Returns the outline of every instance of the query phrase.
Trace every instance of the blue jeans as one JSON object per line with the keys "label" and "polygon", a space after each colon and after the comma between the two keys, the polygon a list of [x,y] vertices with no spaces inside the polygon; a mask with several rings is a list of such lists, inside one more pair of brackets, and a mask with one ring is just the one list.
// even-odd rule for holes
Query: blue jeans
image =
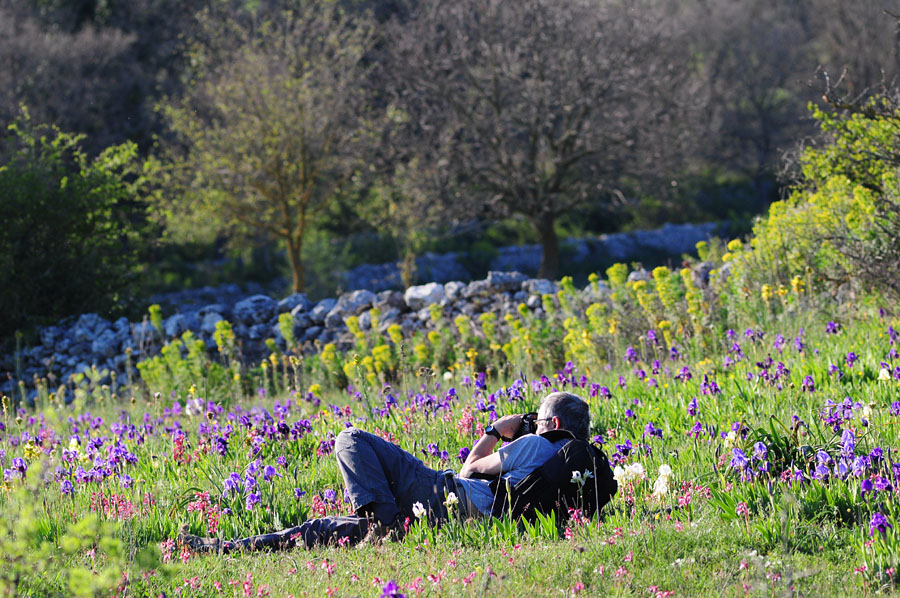
{"label": "blue jeans", "polygon": [[444,502],[447,493],[454,492],[458,493],[452,471],[442,472],[429,468],[419,459],[380,437],[356,428],[349,428],[341,431],[336,440],[334,451],[349,495],[357,515],[372,515],[386,525],[406,517],[414,521],[413,504],[419,501],[426,510],[429,522],[440,523],[447,520],[448,514]]}
{"label": "blue jeans", "polygon": [[[453,492],[459,494],[452,471],[441,472],[428,468],[422,461],[382,438],[355,428],[349,428],[339,434],[335,443],[335,454],[357,516],[332,516],[309,520],[298,526],[271,533],[225,542],[222,551],[245,550],[285,550],[299,545],[308,548],[330,545],[345,539],[351,546],[360,541],[378,518],[385,525],[400,521],[405,518],[415,519],[413,504],[419,501],[426,510],[429,523],[440,524],[449,518],[444,502],[446,493]],[[460,496],[459,508],[466,501]]]}

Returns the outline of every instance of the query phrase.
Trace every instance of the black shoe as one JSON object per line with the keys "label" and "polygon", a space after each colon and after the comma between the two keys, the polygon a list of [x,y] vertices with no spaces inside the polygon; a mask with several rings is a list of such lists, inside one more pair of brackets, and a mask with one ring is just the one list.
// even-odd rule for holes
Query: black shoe
{"label": "black shoe", "polygon": [[223,552],[224,546],[223,541],[217,538],[212,538],[202,537],[187,533],[189,528],[186,523],[179,530],[176,540],[177,543],[186,546],[193,551],[199,553],[216,553]]}

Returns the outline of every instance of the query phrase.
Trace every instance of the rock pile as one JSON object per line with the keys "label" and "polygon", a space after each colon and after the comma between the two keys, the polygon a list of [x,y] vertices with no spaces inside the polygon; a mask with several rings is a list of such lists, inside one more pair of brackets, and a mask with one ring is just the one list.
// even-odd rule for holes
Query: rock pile
{"label": "rock pile", "polygon": [[[535,311],[541,311],[540,295],[557,292],[556,282],[532,279],[518,272],[490,272],[487,279],[470,282],[451,281],[443,284],[434,282],[409,288],[404,292],[388,290],[377,293],[366,290],[348,292],[338,297],[312,302],[303,294],[293,294],[278,301],[261,293],[231,303],[222,299],[199,307],[188,304],[182,310],[164,319],[159,331],[149,321],[131,322],[124,318],[111,322],[96,314],[84,314],[74,320],[39,330],[40,344],[26,349],[19,354],[0,357],[0,368],[14,373],[18,367],[22,378],[29,386],[34,377],[46,377],[49,373],[59,383],[93,366],[115,372],[120,380],[126,379],[128,365],[158,353],[162,342],[179,337],[188,330],[205,342],[211,354],[217,350],[213,334],[218,321],[229,320],[245,359],[258,360],[266,354],[265,340],[272,337],[283,349],[286,345],[277,320],[282,313],[291,313],[295,340],[307,351],[314,349],[315,345],[333,342],[343,349],[351,347],[355,338],[347,330],[345,318],[358,315],[362,330],[372,329],[372,308],[379,309],[378,327],[383,333],[390,325],[399,324],[407,335],[430,324],[429,306],[439,303],[450,318],[463,314],[473,317],[490,310],[500,316],[514,311],[519,303],[525,303]],[[15,381],[10,379],[0,383],[0,393],[9,395],[15,391]]]}
{"label": "rock pile", "polygon": [[[494,262],[504,268],[490,272],[487,278],[466,283],[448,277],[468,278],[453,254],[424,256],[421,264],[434,282],[409,288],[404,292],[390,289],[399,282],[399,273],[394,277],[392,264],[352,272],[347,275],[366,287],[313,303],[303,294],[294,294],[279,300],[273,299],[258,285],[243,289],[234,284],[193,290],[151,298],[163,306],[163,313],[172,313],[158,330],[149,321],[131,322],[125,318],[111,322],[96,314],[87,314],[39,330],[40,343],[17,354],[0,356],[0,371],[11,373],[0,384],[0,393],[11,395],[20,380],[30,387],[35,377],[48,377],[57,384],[93,366],[116,373],[120,380],[126,379],[128,367],[159,352],[162,344],[189,331],[204,342],[211,354],[217,350],[213,334],[219,321],[230,321],[244,358],[254,362],[267,354],[265,339],[273,338],[283,349],[286,344],[277,321],[281,314],[291,313],[294,338],[306,352],[314,349],[315,345],[334,342],[342,349],[351,347],[355,338],[346,329],[345,318],[357,315],[363,331],[372,328],[371,309],[379,309],[378,326],[382,332],[395,323],[401,326],[406,335],[430,325],[429,305],[440,304],[451,319],[460,313],[473,317],[488,311],[501,317],[523,303],[535,312],[541,312],[541,295],[556,293],[557,287],[553,281],[530,278],[516,270],[536,271],[540,258],[539,246],[520,246],[501,250]],[[658,230],[609,235],[593,240],[578,240],[569,246],[576,259],[587,260],[600,253],[616,259],[632,258],[640,249],[671,253],[694,251],[694,243],[715,233],[717,224],[669,225]],[[584,291],[585,302],[599,299],[590,287]],[[708,266],[700,265],[697,270],[701,285]]]}

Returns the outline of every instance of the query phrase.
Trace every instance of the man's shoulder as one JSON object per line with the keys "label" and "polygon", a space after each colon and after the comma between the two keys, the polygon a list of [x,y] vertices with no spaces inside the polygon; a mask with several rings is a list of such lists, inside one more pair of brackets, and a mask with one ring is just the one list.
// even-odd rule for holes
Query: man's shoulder
{"label": "man's shoulder", "polygon": [[543,455],[554,452],[566,443],[564,441],[558,445],[541,436],[533,434],[527,434],[502,447],[501,451],[507,455],[516,454],[536,454]]}
{"label": "man's shoulder", "polygon": [[505,445],[504,448],[510,447],[510,449],[517,448],[537,448],[554,445],[551,441],[537,434],[526,434]]}

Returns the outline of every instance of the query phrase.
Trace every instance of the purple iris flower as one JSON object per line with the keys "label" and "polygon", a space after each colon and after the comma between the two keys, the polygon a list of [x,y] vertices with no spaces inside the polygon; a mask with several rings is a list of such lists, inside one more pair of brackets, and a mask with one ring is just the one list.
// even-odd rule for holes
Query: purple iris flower
{"label": "purple iris flower", "polygon": [[228,441],[226,437],[220,436],[216,436],[214,440],[214,449],[216,453],[223,457],[227,456],[228,446]]}
{"label": "purple iris flower", "polygon": [[733,456],[730,462],[730,467],[737,469],[742,470],[747,468],[749,464],[749,460],[745,454],[741,449],[735,448],[732,450]]}
{"label": "purple iris flower", "polygon": [[67,479],[65,479],[60,482],[60,492],[65,495],[70,495],[73,491],[73,484]]}
{"label": "purple iris flower", "polygon": [[243,484],[240,474],[233,472],[223,481],[224,494],[231,492],[234,493],[238,493],[242,492]]}
{"label": "purple iris flower", "polygon": [[815,390],[814,378],[810,375],[806,375],[801,384],[801,390],[807,392],[814,392]]}
{"label": "purple iris flower", "polygon": [[245,502],[245,506],[247,510],[253,510],[254,506],[260,503],[261,499],[260,493],[251,493],[248,494]]}
{"label": "purple iris flower", "polygon": [[768,455],[768,450],[766,446],[763,442],[757,442],[754,446],[754,452],[753,457],[759,460],[763,460],[767,459]]}
{"label": "purple iris flower", "polygon": [[785,339],[783,335],[779,333],[778,335],[777,333],[772,347],[780,353],[782,353],[785,342]]}
{"label": "purple iris flower", "polygon": [[656,428],[652,422],[648,422],[645,427],[643,435],[644,439],[650,437],[654,437],[663,438],[663,432],[661,428]]}
{"label": "purple iris flower", "polygon": [[630,362],[638,362],[638,356],[635,350],[632,346],[626,348],[624,357],[625,361]]}
{"label": "purple iris flower", "polygon": [[320,442],[317,454],[322,455],[329,455],[333,452],[335,441],[334,439],[327,439]]}
{"label": "purple iris flower", "polygon": [[863,455],[864,456],[858,456],[853,460],[852,471],[855,476],[860,476],[864,474],[870,467],[871,463],[868,457]]}
{"label": "purple iris flower", "polygon": [[486,376],[484,372],[480,372],[476,375],[475,388],[483,390],[486,386]]}
{"label": "purple iris flower", "polygon": [[89,476],[82,466],[79,465],[73,474],[75,481],[80,484],[85,484],[91,480]]}
{"label": "purple iris flower", "polygon": [[875,512],[872,517],[869,524],[870,532],[870,536],[874,536],[875,531],[877,531],[884,535],[886,534],[888,528],[893,528],[892,524],[888,522],[887,518],[881,512]]}
{"label": "purple iris flower", "polygon": [[405,598],[405,595],[400,592],[400,589],[397,584],[393,581],[389,581],[382,587],[382,593],[380,598]]}
{"label": "purple iris flower", "polygon": [[698,402],[696,396],[688,403],[688,414],[693,417],[697,415],[698,409]]}
{"label": "purple iris flower", "polygon": [[841,457],[838,461],[835,467],[835,472],[840,478],[845,479],[851,470],[852,462],[845,457]]}
{"label": "purple iris flower", "polygon": [[618,443],[616,446],[616,452],[620,453],[624,456],[628,456],[633,449],[633,445],[630,440],[626,440],[624,444],[619,445]]}
{"label": "purple iris flower", "polygon": [[466,447],[464,447],[459,450],[457,457],[460,462],[460,463],[464,463],[467,458],[468,457],[470,452],[470,448]]}
{"label": "purple iris flower", "polygon": [[841,330],[841,326],[838,322],[830,321],[826,325],[826,333],[831,334],[837,334]]}
{"label": "purple iris flower", "polygon": [[856,444],[856,438],[854,433],[851,430],[847,429],[843,431],[841,439],[842,455],[848,456],[852,456],[854,452]]}
{"label": "purple iris flower", "polygon": [[697,420],[688,432],[687,435],[695,439],[699,439],[702,432],[702,424]]}
{"label": "purple iris flower", "polygon": [[298,500],[304,496],[307,493],[300,488],[294,488],[293,491],[296,500],[297,499]]}
{"label": "purple iris flower", "polygon": [[126,489],[130,488],[133,484],[133,480],[130,476],[126,474],[122,474],[119,479],[121,487]]}
{"label": "purple iris flower", "polygon": [[271,482],[273,478],[277,476],[282,476],[277,471],[275,467],[271,465],[266,465],[263,469],[263,477],[266,482]]}
{"label": "purple iris flower", "polygon": [[863,497],[868,493],[872,492],[874,488],[874,485],[871,479],[865,478],[861,483],[860,495]]}
{"label": "purple iris flower", "polygon": [[853,364],[858,360],[858,355],[851,351],[847,353],[846,360],[847,366],[852,368]]}
{"label": "purple iris flower", "polygon": [[700,385],[700,390],[702,394],[716,395],[721,393],[721,389],[715,381],[708,380],[708,376],[704,375],[703,381]]}

